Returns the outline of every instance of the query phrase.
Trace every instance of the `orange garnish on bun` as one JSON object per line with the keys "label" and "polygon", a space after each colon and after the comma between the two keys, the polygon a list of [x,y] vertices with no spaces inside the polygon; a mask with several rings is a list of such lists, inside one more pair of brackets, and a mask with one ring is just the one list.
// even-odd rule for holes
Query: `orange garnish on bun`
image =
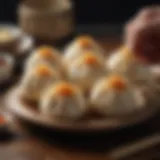
{"label": "orange garnish on bun", "polygon": [[45,58],[52,59],[54,58],[53,51],[53,49],[51,47],[43,46],[44,47],[40,47],[39,50],[38,50],[40,55]]}
{"label": "orange garnish on bun", "polygon": [[52,68],[51,70],[48,66],[42,65],[38,66],[36,69],[36,73],[41,76],[46,77],[51,76],[53,73]]}
{"label": "orange garnish on bun", "polygon": [[89,53],[85,54],[82,58],[83,62],[84,63],[88,65],[95,66],[93,65],[98,65],[99,63],[98,58],[95,56]]}
{"label": "orange garnish on bun", "polygon": [[110,88],[112,88],[118,91],[120,91],[124,90],[127,86],[127,84],[124,78],[120,76],[116,75],[109,77],[108,81],[107,81]]}
{"label": "orange garnish on bun", "polygon": [[80,45],[80,46],[84,48],[88,48],[92,46],[93,40],[90,36],[82,36],[78,38],[77,41]]}
{"label": "orange garnish on bun", "polygon": [[74,90],[73,86],[69,83],[65,82],[63,82],[59,84],[54,88],[55,92],[59,95],[64,96],[66,97],[67,96],[72,96],[74,94]]}

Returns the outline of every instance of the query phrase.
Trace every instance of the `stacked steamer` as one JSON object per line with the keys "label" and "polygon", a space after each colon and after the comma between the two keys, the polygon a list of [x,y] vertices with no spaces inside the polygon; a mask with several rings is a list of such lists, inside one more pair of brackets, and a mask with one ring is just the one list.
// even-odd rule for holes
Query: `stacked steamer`
{"label": "stacked steamer", "polygon": [[41,44],[45,43],[47,44],[57,42],[69,37],[73,34],[74,28],[74,21],[73,6],[71,1],[69,0],[27,0],[21,2],[18,9],[18,13],[19,23],[22,30],[29,34],[33,36],[36,42],[36,44]]}
{"label": "stacked steamer", "polygon": [[87,113],[92,114],[93,120],[95,114],[103,117],[114,116],[121,116],[133,114],[145,109],[148,105],[150,99],[146,96],[144,88],[140,85],[146,86],[150,84],[152,75],[149,68],[149,65],[141,62],[130,48],[126,45],[118,50],[108,58],[105,57],[105,52],[95,40],[90,36],[85,35],[76,38],[69,44],[65,47],[63,56],[56,48],[48,46],[42,46],[34,50],[30,57],[26,61],[24,69],[24,74],[22,77],[19,88],[20,96],[27,102],[35,102],[37,107],[41,114],[58,120],[59,119],[72,120],[83,119]]}

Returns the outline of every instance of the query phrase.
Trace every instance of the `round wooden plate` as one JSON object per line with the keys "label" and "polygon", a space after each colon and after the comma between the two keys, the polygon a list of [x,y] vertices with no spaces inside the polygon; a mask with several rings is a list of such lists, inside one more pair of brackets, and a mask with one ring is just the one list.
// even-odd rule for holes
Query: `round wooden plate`
{"label": "round wooden plate", "polygon": [[156,106],[152,106],[146,107],[145,111],[144,109],[131,115],[119,117],[105,117],[101,118],[89,117],[82,120],[71,122],[73,121],[62,121],[54,119],[52,119],[48,117],[43,115],[38,111],[37,106],[31,105],[23,101],[20,97],[17,87],[16,87],[11,90],[8,93],[4,98],[6,106],[9,110],[19,118],[28,122],[30,122],[37,125],[37,124],[52,129],[58,129],[68,131],[86,131],[84,132],[91,131],[112,130],[119,128],[125,127],[141,123],[145,121],[152,117],[157,113],[158,109]]}

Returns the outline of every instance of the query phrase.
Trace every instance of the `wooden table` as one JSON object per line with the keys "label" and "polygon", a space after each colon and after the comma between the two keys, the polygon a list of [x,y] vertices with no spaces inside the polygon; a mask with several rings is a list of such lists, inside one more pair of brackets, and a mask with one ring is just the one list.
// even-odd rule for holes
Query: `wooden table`
{"label": "wooden table", "polygon": [[[23,134],[27,132],[19,134],[15,133],[10,136],[6,140],[0,141],[0,160],[72,160],[70,159],[77,160],[105,160],[109,159],[106,152],[121,144],[127,143],[149,134],[159,131],[159,115],[151,120],[141,125],[127,129],[127,130],[109,134],[103,133],[98,136],[100,140],[96,137],[89,142],[89,144],[85,143],[85,140],[83,139],[84,142],[76,147],[75,143],[68,144],[60,138],[61,142],[57,140],[58,136],[53,134],[52,140],[47,140],[44,138],[40,137],[35,134]],[[151,160],[155,159],[159,160],[160,158],[159,149],[160,151],[160,145],[155,147],[128,158],[126,159],[135,160]],[[109,44],[105,38],[100,41],[104,48],[109,51],[118,46],[119,46],[119,41]],[[72,137],[70,137],[70,138],[72,142]],[[80,144],[80,140],[79,143]]]}
{"label": "wooden table", "polygon": [[[71,160],[69,159],[78,160],[105,160],[109,159],[107,153],[111,149],[120,144],[128,143],[144,136],[145,135],[149,135],[153,132],[159,131],[159,118],[157,117],[146,123],[141,126],[134,127],[125,131],[121,131],[117,134],[115,133],[107,136],[103,133],[99,140],[91,141],[89,143],[82,139],[82,143],[77,144],[70,138],[71,143],[70,144],[66,141],[60,140],[57,134],[53,135],[52,139],[50,140],[45,137],[41,137],[35,134],[25,134],[19,132],[19,134],[15,133],[10,136],[4,140],[0,140],[0,154],[1,160],[57,160]],[[137,154],[124,159],[125,160],[129,160],[127,159],[134,160],[159,160],[160,156],[160,144],[156,146],[143,151]]]}

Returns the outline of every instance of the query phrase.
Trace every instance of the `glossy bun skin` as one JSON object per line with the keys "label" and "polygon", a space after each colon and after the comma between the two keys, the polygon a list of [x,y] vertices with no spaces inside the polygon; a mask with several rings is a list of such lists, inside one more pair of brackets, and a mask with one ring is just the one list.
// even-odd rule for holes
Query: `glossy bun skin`
{"label": "glossy bun skin", "polygon": [[107,116],[120,116],[130,114],[135,112],[145,107],[146,103],[146,101],[142,91],[141,90],[131,86],[130,85],[126,79],[116,75],[116,76],[107,77],[100,80],[94,85],[91,91],[90,101],[92,109],[96,112],[102,115]]}
{"label": "glossy bun skin", "polygon": [[151,77],[151,73],[149,69],[150,66],[146,64],[144,64],[137,60],[136,56],[125,46],[122,46],[122,47],[118,49],[113,53],[111,54],[109,58],[106,59],[105,65],[109,72],[112,73],[117,73],[122,75],[129,79],[131,82],[136,83],[148,83]]}
{"label": "glossy bun skin", "polygon": [[30,56],[26,61],[24,69],[25,72],[32,70],[32,69],[40,64],[44,64],[49,65],[54,69],[59,70],[61,72],[63,72],[64,66],[62,60],[62,58],[60,52],[56,49],[49,46],[42,46],[38,48],[33,51]]}
{"label": "glossy bun skin", "polygon": [[86,110],[86,106],[85,99],[83,96],[83,94],[80,89],[76,86],[70,83],[66,82],[59,82],[48,89],[43,95],[40,102],[40,109],[43,115],[51,116],[51,118],[57,118],[63,120],[61,119],[71,120],[75,120],[80,118],[85,114]]}
{"label": "glossy bun skin", "polygon": [[21,96],[27,100],[31,101],[35,101],[35,102],[39,101],[41,95],[45,90],[48,87],[55,82],[61,80],[61,77],[58,72],[57,72],[48,66],[43,64],[44,65],[40,65],[34,68],[33,71],[29,72],[26,72],[23,76],[20,83],[20,87],[19,89],[21,93]]}
{"label": "glossy bun skin", "polygon": [[80,36],[72,41],[71,43],[67,45],[64,51],[64,61],[67,63],[73,62],[76,59],[85,54],[85,52],[93,52],[91,53],[103,59],[104,57],[104,52],[103,50],[91,36],[86,36],[86,35],[84,36]]}
{"label": "glossy bun skin", "polygon": [[92,86],[98,79],[106,74],[107,74],[107,70],[105,68],[103,61],[97,57],[91,54],[85,54],[80,57],[71,64],[68,67],[68,77],[70,81],[77,84],[82,87],[85,91],[88,91]]}

